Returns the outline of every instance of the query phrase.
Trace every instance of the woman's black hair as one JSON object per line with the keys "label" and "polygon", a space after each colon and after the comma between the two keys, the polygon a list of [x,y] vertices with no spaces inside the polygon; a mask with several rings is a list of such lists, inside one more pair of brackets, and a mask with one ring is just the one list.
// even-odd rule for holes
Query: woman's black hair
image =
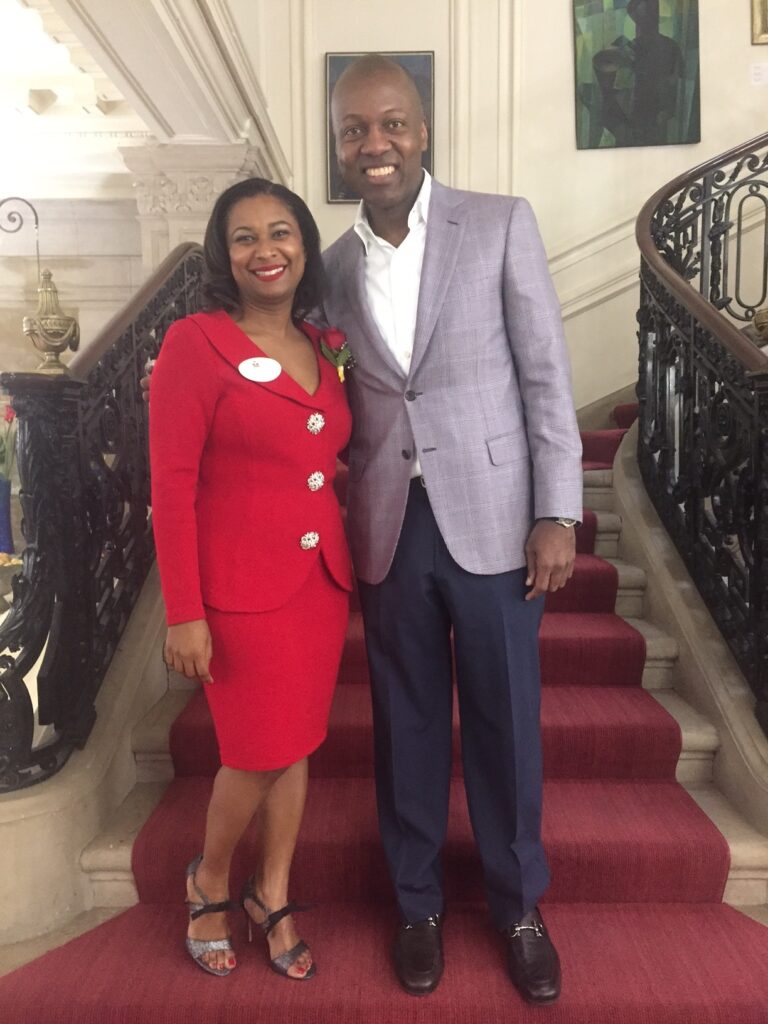
{"label": "woman's black hair", "polygon": [[294,297],[292,315],[294,319],[301,319],[322,303],[325,289],[325,274],[321,254],[319,230],[307,206],[301,198],[283,185],[261,178],[254,177],[239,182],[226,189],[216,200],[207,226],[204,241],[204,253],[205,269],[202,286],[203,308],[209,311],[221,309],[231,313],[241,309],[240,294],[232,275],[227,237],[227,222],[230,210],[239,200],[258,195],[270,195],[282,202],[291,212],[299,225],[305,254],[305,270]]}

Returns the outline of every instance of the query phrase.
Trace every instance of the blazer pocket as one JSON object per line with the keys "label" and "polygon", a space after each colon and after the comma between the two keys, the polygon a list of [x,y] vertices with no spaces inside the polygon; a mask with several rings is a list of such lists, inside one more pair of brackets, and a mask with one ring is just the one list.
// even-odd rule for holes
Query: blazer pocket
{"label": "blazer pocket", "polygon": [[529,453],[526,435],[523,429],[487,439],[486,443],[491,463],[496,467],[527,458]]}

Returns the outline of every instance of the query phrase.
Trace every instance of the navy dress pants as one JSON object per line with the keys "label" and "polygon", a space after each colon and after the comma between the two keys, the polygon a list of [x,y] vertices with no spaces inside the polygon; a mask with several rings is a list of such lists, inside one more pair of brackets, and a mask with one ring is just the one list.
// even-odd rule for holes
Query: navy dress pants
{"label": "navy dress pants", "polygon": [[534,907],[549,883],[548,870],[541,840],[542,764],[540,734],[540,684],[538,636],[544,598],[525,602],[525,568],[494,575],[476,575],[463,570],[451,557],[437,527],[425,489],[418,478],[411,483],[403,527],[390,571],[380,584],[359,583],[372,687],[377,801],[381,835],[403,921],[413,923],[443,910],[442,849],[446,835],[451,765],[452,702],[451,635],[455,653],[464,777],[471,822],[482,863],[488,904],[496,927],[506,928]]}

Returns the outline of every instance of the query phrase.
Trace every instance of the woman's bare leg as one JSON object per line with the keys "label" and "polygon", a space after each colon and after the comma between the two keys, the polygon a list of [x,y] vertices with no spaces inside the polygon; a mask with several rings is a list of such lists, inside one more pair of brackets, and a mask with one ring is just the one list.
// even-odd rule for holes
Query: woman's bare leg
{"label": "woman's bare leg", "polygon": [[[305,758],[286,769],[276,781],[261,804],[259,818],[261,839],[259,865],[254,876],[254,890],[265,905],[273,911],[288,903],[289,875],[306,799],[308,775],[307,759]],[[293,948],[300,939],[290,915],[277,924],[268,937],[271,959]],[[289,969],[289,974],[302,978],[312,964],[312,955],[306,950]],[[261,922],[265,914],[250,900],[246,907],[256,923]]]}
{"label": "woman's bare leg", "polygon": [[[216,776],[208,809],[202,862],[197,870],[194,881],[213,903],[229,899],[229,874],[231,861],[236,845],[254,815],[264,803],[285,770],[265,772],[244,771],[221,766]],[[224,938],[228,933],[226,915],[217,913],[203,916],[189,923],[188,936],[198,939]],[[221,969],[234,966],[234,957],[225,951],[212,951],[203,958],[210,966]],[[191,877],[187,882],[187,898],[195,902],[199,902]]]}

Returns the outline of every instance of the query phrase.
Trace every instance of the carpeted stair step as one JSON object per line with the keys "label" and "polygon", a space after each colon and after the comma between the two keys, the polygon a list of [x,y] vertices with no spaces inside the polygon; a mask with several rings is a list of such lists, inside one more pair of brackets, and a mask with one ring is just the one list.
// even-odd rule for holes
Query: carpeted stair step
{"label": "carpeted stair step", "polygon": [[626,431],[630,428],[638,417],[639,409],[638,403],[634,402],[616,405],[612,411],[611,416],[617,427]]}
{"label": "carpeted stair step", "polygon": [[615,611],[616,598],[619,582],[617,569],[608,561],[592,554],[576,554],[573,575],[562,590],[547,594],[545,607],[548,612],[567,612],[585,610],[596,612],[611,613]]}
{"label": "carpeted stair step", "polygon": [[[542,698],[542,729],[545,775],[550,778],[674,778],[681,745],[680,726],[649,693],[637,687],[552,687],[545,688]],[[373,775],[370,695],[366,687],[347,684],[337,688],[331,715],[328,739],[311,757],[310,770],[313,777],[364,777]],[[176,776],[214,775],[220,765],[212,722],[203,693],[193,696],[171,730],[171,745]],[[454,707],[454,776],[461,776],[461,765],[458,706]]]}
{"label": "carpeted stair step", "polygon": [[[721,899],[730,861],[726,842],[682,787],[671,781],[569,780],[545,782],[544,836],[553,877],[546,899],[555,902],[701,902]],[[377,830],[373,779],[311,779],[306,812],[291,874],[301,891],[300,879],[311,879],[311,895],[318,900],[390,901],[392,894]],[[198,852],[212,780],[198,777],[174,780],[134,844],[132,863],[141,902],[177,901],[181,867]],[[482,899],[483,887],[461,781],[453,779],[448,837],[444,854],[447,899]],[[251,827],[238,847],[233,867],[234,877],[244,877],[255,860],[259,837]]]}
{"label": "carpeted stair step", "polygon": [[[669,688],[671,672],[677,653],[677,643],[651,624],[637,619],[624,619],[609,613],[570,612],[566,613],[544,613],[540,635],[542,679],[544,685],[639,685],[641,681],[648,688]],[[360,615],[352,615],[339,675],[339,683],[367,683],[368,677],[362,622]]]}
{"label": "carpeted stair step", "polygon": [[[88,887],[89,900],[94,907],[123,907],[133,905],[139,899],[132,867],[132,848],[140,829],[158,805],[168,783],[137,786],[111,817],[104,831],[91,842],[81,857],[84,884]],[[736,905],[768,905],[768,838],[755,830],[734,808],[712,784],[697,783],[686,790],[726,839],[731,857],[724,899]],[[323,784],[318,779],[312,786]]]}
{"label": "carpeted stair step", "polygon": [[452,906],[445,920],[446,971],[441,985],[428,999],[416,1000],[399,990],[387,956],[395,921],[378,906],[368,912],[353,904],[327,904],[301,917],[301,931],[313,948],[319,971],[311,984],[289,984],[269,970],[261,943],[248,948],[241,917],[232,915],[233,939],[241,962],[234,973],[221,982],[192,967],[182,945],[186,917],[182,906],[140,905],[0,981],[0,1018],[10,1024],[172,1024],[203,1021],[209,1024],[300,1024],[357,1024],[366,1020],[380,1024],[574,1024],[765,1024],[768,987],[768,930],[726,905],[556,904],[546,907],[546,920],[564,963],[563,993],[559,1003],[546,1009],[525,1006],[506,977],[502,943],[488,922],[483,906]]}
{"label": "carpeted stair step", "polygon": [[643,613],[646,578],[643,570],[617,559],[608,559],[591,554],[577,553],[573,575],[562,590],[548,594],[546,598],[546,611],[551,612],[615,612],[622,616],[640,617]]}
{"label": "carpeted stair step", "polygon": [[583,432],[581,436],[583,449],[582,454],[582,465],[585,470],[612,469],[616,454],[626,432],[626,429],[608,429]]}
{"label": "carpeted stair step", "polygon": [[[718,732],[708,720],[672,691],[642,691],[627,687],[600,687],[613,710],[606,706],[601,714],[575,730],[568,730],[569,758],[575,761],[579,752],[588,749],[592,759],[586,774],[595,775],[597,770],[619,774],[615,759],[606,771],[597,762],[598,745],[608,739],[610,748],[624,760],[638,744],[642,747],[640,762],[650,777],[664,777],[661,767],[648,766],[650,757],[654,764],[666,763],[665,747],[661,743],[659,721],[655,715],[652,726],[637,694],[646,694],[658,702],[676,722],[682,744],[675,771],[677,782],[702,784],[711,781],[713,757],[719,746]],[[170,736],[175,722],[178,775],[212,774],[219,763],[209,713],[202,693],[169,691],[134,731],[134,748],[138,782],[169,781],[174,775],[174,765],[170,751]],[[315,776],[350,775],[358,777],[370,773],[372,756],[370,742],[370,698],[366,687],[343,685],[338,688],[331,719],[328,742],[312,756],[312,771]],[[550,712],[561,695],[574,691],[569,705],[579,715],[588,705],[587,695],[597,696],[591,687],[548,688],[543,693],[543,732],[545,753],[553,741],[555,722]],[[642,732],[639,740],[635,735],[615,743],[611,735],[614,728],[624,729],[628,721],[634,721],[635,702],[640,702]],[[343,763],[335,752],[336,744],[342,744],[347,754]],[[664,735],[672,728],[664,721]],[[600,740],[590,734],[599,729]],[[605,756],[605,748],[600,747],[600,757]],[[578,773],[585,770],[580,761]],[[453,744],[458,751],[458,738]]]}
{"label": "carpeted stair step", "polygon": [[624,619],[612,613],[583,612],[554,613],[545,611],[540,630],[540,649],[542,685],[640,685],[646,660],[646,646],[642,635]]}

